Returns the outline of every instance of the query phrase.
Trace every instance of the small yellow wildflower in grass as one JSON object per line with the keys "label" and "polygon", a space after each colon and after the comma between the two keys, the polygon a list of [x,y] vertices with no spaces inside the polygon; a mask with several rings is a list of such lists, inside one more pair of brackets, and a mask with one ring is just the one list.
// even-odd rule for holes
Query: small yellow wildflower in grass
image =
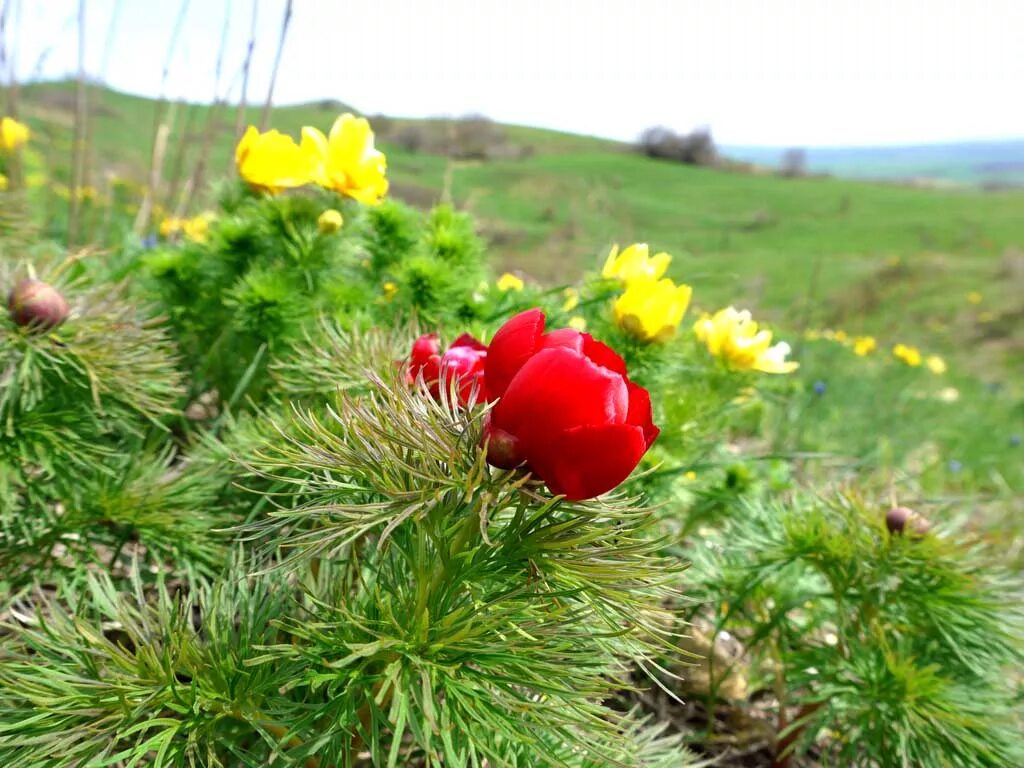
{"label": "small yellow wildflower in grass", "polygon": [[688,482],[694,482],[697,478],[697,474],[694,470],[690,470],[685,472],[683,478]]}
{"label": "small yellow wildflower in grass", "polygon": [[214,220],[215,216],[210,211],[185,220],[182,224],[182,230],[186,238],[196,242],[203,243],[207,240],[210,223]]}
{"label": "small yellow wildflower in grass", "polygon": [[159,233],[162,238],[169,239],[181,232],[183,228],[184,222],[182,219],[175,217],[167,217],[162,220],[159,226]]}
{"label": "small yellow wildflower in grass", "polygon": [[573,287],[567,287],[562,293],[564,300],[562,307],[562,310],[566,312],[570,312],[578,306],[579,302],[579,293],[577,289]]}
{"label": "small yellow wildflower in grass", "polygon": [[943,358],[937,355],[929,355],[925,360],[925,364],[932,373],[938,375],[944,374],[947,370],[947,365]]}
{"label": "small yellow wildflower in grass", "polygon": [[613,246],[602,269],[602,276],[606,279],[619,279],[627,285],[635,280],[657,280],[664,275],[671,261],[671,255],[662,252],[649,257],[649,246],[645,243],[638,243],[628,247],[619,254],[618,245]]}
{"label": "small yellow wildflower in grass", "polygon": [[342,214],[335,209],[327,209],[321,213],[318,219],[318,229],[323,234],[332,234],[340,230],[344,222]]}
{"label": "small yellow wildflower in grass", "polygon": [[398,291],[398,287],[396,283],[388,281],[383,284],[383,293],[386,301],[390,301],[394,298]]}
{"label": "small yellow wildflower in grass", "polygon": [[301,148],[292,137],[273,130],[261,134],[255,126],[249,126],[236,148],[235,159],[240,176],[252,187],[274,193],[287,189],[299,187],[311,182],[320,162],[318,148],[308,142],[304,136]]}
{"label": "small yellow wildflower in grass", "polygon": [[613,312],[616,323],[630,334],[643,341],[660,341],[672,336],[682,320],[690,301],[692,293],[691,286],[683,284],[677,286],[672,280],[666,278],[661,280],[639,279],[629,282],[625,291],[614,301]]}
{"label": "small yellow wildflower in grass", "polygon": [[321,186],[351,197],[365,204],[377,204],[386,193],[389,185],[386,175],[387,164],[385,155],[375,148],[373,132],[368,121],[348,113],[337,117],[327,137],[317,128],[305,127],[302,131],[302,145],[315,152],[317,162],[314,172],[314,180]]}
{"label": "small yellow wildflower in grass", "polygon": [[503,292],[514,291],[521,291],[524,287],[524,281],[520,278],[512,273],[506,272],[499,277],[496,284],[498,289]]}
{"label": "small yellow wildflower in grass", "polygon": [[960,398],[959,390],[954,387],[944,387],[937,395],[937,399],[942,402],[949,403],[957,402]]}
{"label": "small yellow wildflower in grass", "polygon": [[966,294],[966,299],[968,303],[973,305],[977,305],[981,303],[983,299],[983,297],[981,293],[977,291],[971,291]]}
{"label": "small yellow wildflower in grass", "polygon": [[8,187],[8,179],[4,174],[0,174],[0,191],[6,191]]}
{"label": "small yellow wildflower in grass", "polygon": [[922,361],[922,356],[920,351],[915,347],[902,344],[896,344],[893,348],[892,352],[894,356],[902,361],[909,366],[916,367],[921,365]]}
{"label": "small yellow wildflower in grass", "polygon": [[21,147],[29,140],[30,134],[29,128],[25,125],[9,117],[0,118],[0,151],[7,152],[11,152]]}
{"label": "small yellow wildflower in grass", "polygon": [[845,330],[840,329],[835,331],[833,335],[833,339],[837,342],[841,344],[845,344],[849,339],[848,335]]}
{"label": "small yellow wildflower in grass", "polygon": [[877,343],[875,338],[870,336],[859,336],[854,338],[853,343],[853,350],[856,355],[862,357],[866,356],[876,349]]}
{"label": "small yellow wildflower in grass", "polygon": [[818,330],[814,329],[809,329],[804,332],[804,338],[811,341],[818,340],[822,337],[822,332]]}
{"label": "small yellow wildflower in grass", "polygon": [[754,370],[767,373],[789,373],[799,368],[799,363],[785,360],[790,351],[789,345],[783,341],[772,345],[772,333],[765,329],[760,329],[747,310],[739,311],[730,306],[710,315],[705,315],[694,325],[694,331],[699,340],[704,343],[711,354],[723,360],[729,367],[739,370]]}
{"label": "small yellow wildflower in grass", "polygon": [[585,318],[581,316],[574,316],[569,319],[568,324],[569,327],[581,332],[586,331],[587,323]]}
{"label": "small yellow wildflower in grass", "polygon": [[984,311],[979,313],[977,317],[978,322],[983,323],[987,323],[992,322],[995,318],[995,314],[990,311]]}

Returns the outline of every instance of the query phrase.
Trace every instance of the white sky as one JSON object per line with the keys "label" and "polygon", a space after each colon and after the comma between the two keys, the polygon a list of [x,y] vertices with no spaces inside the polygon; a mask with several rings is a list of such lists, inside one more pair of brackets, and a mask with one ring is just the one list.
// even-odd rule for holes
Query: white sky
{"label": "white sky", "polygon": [[[481,113],[498,120],[631,140],[652,123],[683,130],[709,124],[718,143],[792,146],[896,144],[1024,136],[1024,0],[497,0],[297,0],[276,91],[278,103],[337,98],[365,112],[412,116]],[[86,69],[120,90],[158,96],[165,56],[181,0],[86,0]],[[226,13],[231,20],[225,79],[231,81],[242,65],[253,0],[191,0],[168,80],[168,95],[206,101],[212,97],[215,60]],[[63,76],[77,67],[76,0],[0,0],[14,4],[18,76],[29,77],[44,51],[43,76]],[[258,0],[258,32],[250,95],[262,102],[275,51],[285,0]],[[120,8],[110,48],[106,50],[113,11]]]}

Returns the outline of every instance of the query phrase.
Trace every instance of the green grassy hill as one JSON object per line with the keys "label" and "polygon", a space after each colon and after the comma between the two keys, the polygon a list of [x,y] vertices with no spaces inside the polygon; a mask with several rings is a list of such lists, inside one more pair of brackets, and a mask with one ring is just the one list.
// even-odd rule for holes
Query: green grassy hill
{"label": "green grassy hill", "polygon": [[[704,309],[728,302],[746,305],[792,328],[826,325],[878,335],[883,344],[899,340],[943,351],[977,372],[1024,371],[1024,191],[987,192],[976,189],[934,190],[825,178],[790,179],[686,166],[639,156],[620,143],[516,126],[502,127],[504,141],[518,150],[505,160],[450,161],[442,155],[401,149],[401,129],[411,126],[443,132],[444,122],[375,119],[388,160],[394,195],[416,205],[429,205],[448,192],[457,205],[475,212],[500,265],[553,285],[599,265],[611,244],[644,241],[675,256],[671,276],[700,285],[694,302]],[[152,149],[156,102],[93,87],[90,91],[93,180],[108,178],[110,173],[144,183]],[[22,114],[32,126],[55,177],[67,176],[74,101],[72,83],[33,85],[22,90]],[[176,105],[164,174],[166,179],[190,175],[202,142],[210,107]],[[327,129],[341,105],[326,103],[275,108],[271,125],[294,134],[306,123]],[[232,167],[234,108],[221,114],[206,179],[222,177]],[[980,305],[965,300],[970,292],[982,294]]]}

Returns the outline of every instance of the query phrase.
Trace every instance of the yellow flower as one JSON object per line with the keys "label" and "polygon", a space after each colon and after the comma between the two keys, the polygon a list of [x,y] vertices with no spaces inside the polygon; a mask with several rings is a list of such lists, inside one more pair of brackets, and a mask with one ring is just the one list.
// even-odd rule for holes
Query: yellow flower
{"label": "yellow flower", "polygon": [[27,142],[30,136],[30,132],[27,126],[9,117],[5,117],[0,120],[0,151],[9,152],[16,150]]}
{"label": "yellow flower", "polygon": [[833,339],[837,342],[843,344],[848,341],[848,334],[843,330],[841,329],[834,332]]}
{"label": "yellow flower", "polygon": [[922,361],[922,356],[919,350],[915,347],[902,344],[898,344],[894,346],[892,351],[894,356],[902,361],[909,366],[916,367],[921,365]]}
{"label": "yellow flower", "polygon": [[790,373],[798,368],[799,363],[785,360],[791,349],[784,341],[771,346],[772,333],[765,329],[760,330],[748,310],[739,311],[731,306],[710,315],[705,315],[693,327],[699,340],[705,344],[711,354],[724,360],[730,367],[740,370],[753,370],[769,373]]}
{"label": "yellow flower", "polygon": [[240,176],[253,187],[275,193],[285,189],[299,187],[311,182],[319,161],[316,149],[307,142],[304,136],[301,148],[290,136],[282,134],[275,129],[261,134],[255,126],[249,126],[236,148],[235,158]]}
{"label": "yellow flower", "polygon": [[176,217],[163,218],[159,226],[159,232],[162,238],[169,239],[180,233],[184,227],[184,220]]}
{"label": "yellow flower", "polygon": [[387,166],[385,155],[374,147],[374,135],[367,120],[347,113],[337,118],[327,137],[317,128],[305,127],[302,131],[302,147],[317,158],[314,174],[315,181],[320,185],[351,197],[365,204],[376,204],[388,191],[388,182],[385,175]]}
{"label": "yellow flower", "polygon": [[805,331],[804,335],[804,339],[813,341],[822,338],[822,332],[815,329],[809,329]]}
{"label": "yellow flower", "polygon": [[861,357],[866,356],[876,348],[877,344],[876,339],[870,336],[859,336],[854,338],[853,343],[853,350],[856,355]]}
{"label": "yellow flower", "polygon": [[688,482],[694,482],[697,478],[697,474],[694,470],[690,470],[685,472],[683,478]]}
{"label": "yellow flower", "polygon": [[629,333],[643,341],[659,341],[670,337],[681,322],[691,299],[692,287],[684,284],[677,286],[669,278],[658,280],[634,280],[629,283],[624,293],[614,301],[613,312],[616,323]]}
{"label": "yellow flower", "polygon": [[564,301],[562,308],[564,312],[570,312],[578,306],[579,302],[579,293],[577,289],[573,287],[567,287],[563,292]]}
{"label": "yellow flower", "polygon": [[586,319],[581,316],[572,316],[568,322],[569,327],[581,332],[585,331],[587,326]]}
{"label": "yellow flower", "polygon": [[343,226],[343,218],[341,213],[335,209],[327,209],[322,212],[318,219],[318,229],[323,234],[331,234],[338,231]]}
{"label": "yellow flower", "polygon": [[181,228],[184,234],[188,239],[201,243],[206,242],[210,223],[215,218],[214,214],[207,212],[183,221],[181,224]]}
{"label": "yellow flower", "polygon": [[932,373],[938,375],[944,374],[947,370],[947,366],[943,358],[937,355],[929,355],[925,360],[925,364]]}
{"label": "yellow flower", "polygon": [[5,191],[8,187],[8,179],[4,174],[0,173],[0,191]]}
{"label": "yellow flower", "polygon": [[648,244],[639,242],[628,247],[619,254],[618,245],[613,246],[602,269],[602,276],[606,279],[618,279],[627,284],[637,279],[656,280],[664,275],[671,261],[671,256],[663,251],[650,258]]}
{"label": "yellow flower", "polygon": [[506,272],[499,277],[496,284],[498,289],[503,292],[512,291],[521,291],[524,287],[524,281],[512,273]]}
{"label": "yellow flower", "polygon": [[386,301],[390,301],[394,298],[398,291],[398,286],[394,282],[388,281],[383,284],[383,293]]}
{"label": "yellow flower", "polygon": [[977,305],[981,303],[983,298],[981,293],[977,291],[971,291],[966,294],[966,298],[967,302],[973,305]]}

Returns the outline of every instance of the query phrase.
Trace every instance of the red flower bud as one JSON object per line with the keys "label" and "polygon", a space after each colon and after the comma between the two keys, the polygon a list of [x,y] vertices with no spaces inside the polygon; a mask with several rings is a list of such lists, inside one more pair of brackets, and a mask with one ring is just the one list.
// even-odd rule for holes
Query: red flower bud
{"label": "red flower bud", "polygon": [[629,380],[623,359],[610,348],[586,334],[567,328],[544,334],[545,316],[538,308],[512,317],[496,334],[489,347],[486,360],[486,386],[489,396],[501,398],[490,414],[484,435],[488,441],[488,461],[494,466],[509,468],[524,464],[554,492],[574,500],[591,498],[615,488],[631,473],[660,432],[653,423],[649,393]]}
{"label": "red flower bud", "polygon": [[454,341],[449,349],[442,354],[437,334],[428,334],[420,337],[414,342],[409,362],[408,377],[411,384],[421,374],[433,397],[440,399],[441,386],[450,387],[453,379],[457,381],[459,402],[464,405],[468,404],[474,385],[478,388],[477,400],[482,401],[487,400],[483,388],[484,367],[488,348],[469,334],[464,334]]}
{"label": "red flower bud", "polygon": [[70,307],[65,298],[52,286],[45,282],[29,278],[21,281],[8,295],[7,306],[12,320],[19,326],[29,326],[43,330],[52,330],[64,322],[70,313]]}

